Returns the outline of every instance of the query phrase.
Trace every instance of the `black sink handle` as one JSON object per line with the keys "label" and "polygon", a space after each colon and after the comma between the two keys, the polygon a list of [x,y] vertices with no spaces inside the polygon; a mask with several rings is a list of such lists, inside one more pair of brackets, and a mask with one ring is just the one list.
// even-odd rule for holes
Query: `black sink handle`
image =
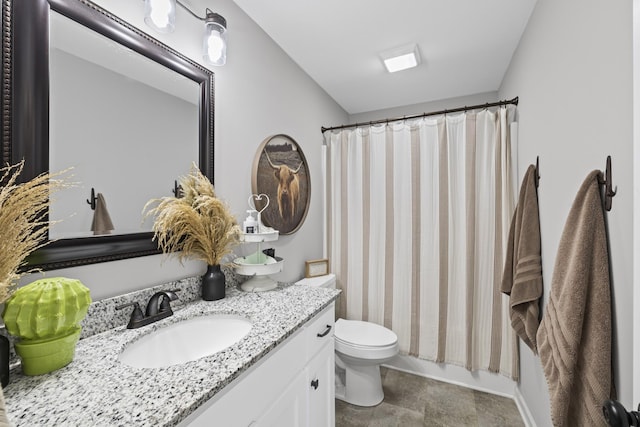
{"label": "black sink handle", "polygon": [[131,314],[129,322],[127,328],[131,329],[136,326],[133,326],[144,319],[144,315],[138,302],[132,302],[124,304],[114,307],[118,310],[120,310],[133,305],[134,308]]}

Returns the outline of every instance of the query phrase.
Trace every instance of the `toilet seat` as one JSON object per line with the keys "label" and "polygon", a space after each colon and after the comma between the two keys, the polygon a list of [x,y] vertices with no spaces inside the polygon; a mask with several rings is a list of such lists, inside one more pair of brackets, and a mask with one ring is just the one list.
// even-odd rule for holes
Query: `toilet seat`
{"label": "toilet seat", "polygon": [[392,331],[382,326],[373,323],[356,320],[347,320],[339,318],[336,322],[334,336],[345,343],[350,343],[357,346],[372,347],[382,347],[392,345],[397,342],[397,335]]}
{"label": "toilet seat", "polygon": [[352,320],[338,319],[335,324],[334,340],[336,351],[351,357],[365,359],[382,359],[394,356],[398,351],[397,335],[392,331],[382,326],[367,322]]}

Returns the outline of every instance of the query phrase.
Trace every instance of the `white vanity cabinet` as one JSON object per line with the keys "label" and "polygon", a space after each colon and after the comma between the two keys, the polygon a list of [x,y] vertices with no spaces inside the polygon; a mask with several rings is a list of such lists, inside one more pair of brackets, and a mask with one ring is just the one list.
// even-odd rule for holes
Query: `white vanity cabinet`
{"label": "white vanity cabinet", "polygon": [[334,304],[332,303],[268,354],[182,422],[179,426],[202,427],[220,426],[229,427],[291,427],[312,426],[333,427],[335,423],[334,354],[333,332],[334,328]]}

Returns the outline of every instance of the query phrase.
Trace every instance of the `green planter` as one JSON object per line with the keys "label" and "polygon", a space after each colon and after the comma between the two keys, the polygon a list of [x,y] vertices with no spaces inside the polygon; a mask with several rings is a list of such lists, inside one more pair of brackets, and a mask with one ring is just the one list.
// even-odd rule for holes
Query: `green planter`
{"label": "green planter", "polygon": [[20,356],[22,363],[22,370],[25,375],[33,376],[48,373],[61,368],[69,364],[74,358],[76,344],[79,339],[81,329],[79,327],[63,336],[48,339],[38,340],[26,340],[15,343],[16,353]]}
{"label": "green planter", "polygon": [[75,349],[81,330],[80,323],[87,313],[91,300],[89,290],[79,280],[57,277],[37,280],[17,290],[6,303],[2,317],[10,334],[20,338],[15,345],[16,353],[21,357],[23,373],[27,375],[38,375],[54,371],[67,365],[73,360]]}

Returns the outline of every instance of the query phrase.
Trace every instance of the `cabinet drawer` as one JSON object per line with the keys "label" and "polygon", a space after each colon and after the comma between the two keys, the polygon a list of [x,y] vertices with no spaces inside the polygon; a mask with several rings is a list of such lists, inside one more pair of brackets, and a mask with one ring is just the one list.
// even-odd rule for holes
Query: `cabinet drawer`
{"label": "cabinet drawer", "polygon": [[307,360],[310,360],[326,343],[332,343],[334,332],[335,314],[335,306],[333,302],[331,305],[326,308],[312,320],[306,328],[307,342]]}

